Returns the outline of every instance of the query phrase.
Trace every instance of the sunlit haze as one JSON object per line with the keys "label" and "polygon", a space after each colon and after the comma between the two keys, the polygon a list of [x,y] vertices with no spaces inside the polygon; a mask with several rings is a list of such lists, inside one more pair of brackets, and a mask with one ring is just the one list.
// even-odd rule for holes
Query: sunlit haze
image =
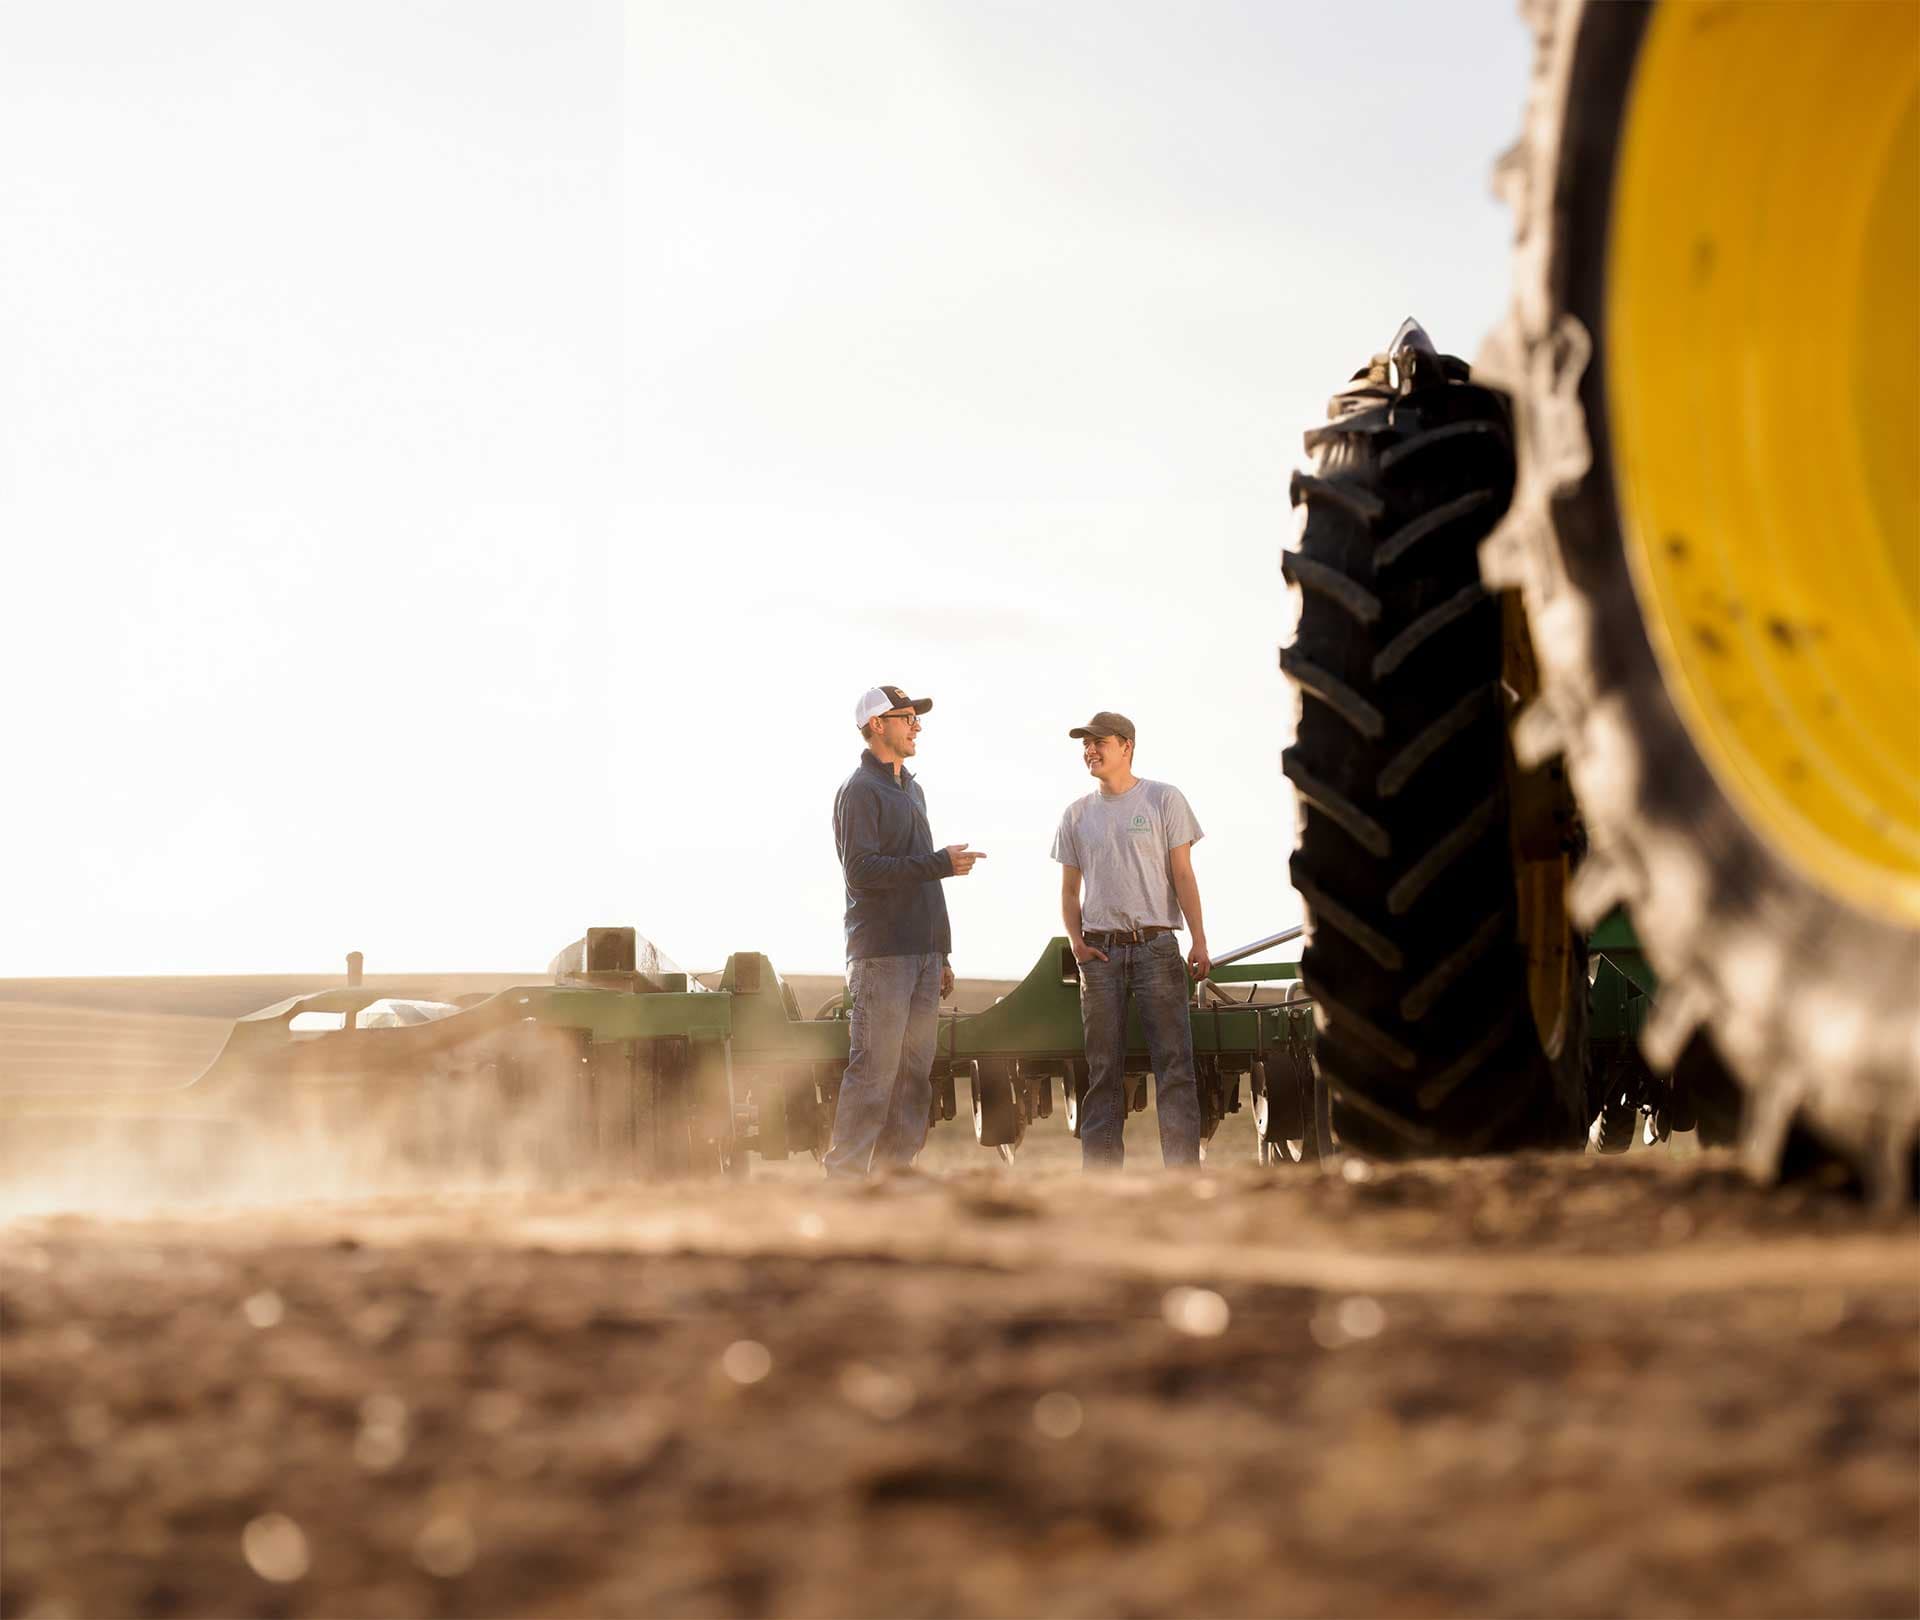
{"label": "sunlit haze", "polygon": [[1293,812],[1277,759],[1292,707],[1277,669],[1288,478],[1328,393],[1414,313],[1443,347],[1472,356],[1505,298],[1508,221],[1487,176],[1519,128],[1528,43],[1510,0],[1430,5],[845,3],[605,4],[93,0],[0,13],[0,535],[0,672],[8,692],[1,976],[337,970],[351,948],[374,970],[535,968],[588,924],[631,923],[694,969],[751,947],[792,973],[837,971],[843,942],[830,801],[858,755],[853,699],[883,680],[934,698],[916,761],[938,842],[971,841],[991,858],[947,889],[960,975],[1021,974],[1060,925],[1050,839],[1064,804],[1092,787],[1066,729],[1104,707],[1137,721],[1137,772],[1179,784],[1207,832],[1194,857],[1216,952],[1299,920],[1286,872]]}

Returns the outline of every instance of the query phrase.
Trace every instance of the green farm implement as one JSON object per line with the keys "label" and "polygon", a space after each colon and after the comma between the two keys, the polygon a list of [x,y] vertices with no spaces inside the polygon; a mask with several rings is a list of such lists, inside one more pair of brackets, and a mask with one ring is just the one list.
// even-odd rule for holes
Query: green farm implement
{"label": "green farm implement", "polygon": [[[711,988],[661,965],[631,928],[594,928],[555,960],[550,982],[526,983],[456,1005],[392,1000],[356,983],[287,999],[238,1020],[215,1060],[189,1084],[161,1091],[0,1097],[9,1194],[135,1198],[360,1190],[414,1180],[513,1179],[536,1183],[746,1173],[751,1162],[825,1153],[848,1055],[849,1007],[837,996],[810,1018],[764,954],[734,952]],[[1189,1013],[1205,1138],[1230,1114],[1250,1109],[1258,1158],[1272,1164],[1316,1163],[1335,1149],[1333,1099],[1315,1055],[1314,1006],[1295,962],[1250,959],[1299,935],[1298,927],[1224,954],[1197,990]],[[929,1122],[969,1121],[975,1141],[1011,1160],[1031,1125],[1060,1111],[1075,1136],[1087,1083],[1075,963],[1064,939],[1053,938],[1012,991],[981,1011],[941,1015]],[[1654,986],[1630,933],[1615,921],[1592,937],[1588,1028],[1591,1106],[1609,1126],[1603,1149],[1622,1147],[1646,1113],[1649,1131],[1691,1126],[1638,1067],[1634,1038]],[[1128,1108],[1146,1107],[1148,1051],[1136,1018],[1129,1026]]]}
{"label": "green farm implement", "polygon": [[[40,1170],[87,1189],[164,1196],[267,1179],[270,1187],[363,1187],[411,1174],[562,1178],[745,1173],[750,1160],[825,1153],[848,1055],[848,1009],[838,1000],[810,1019],[764,954],[733,953],[713,989],[656,966],[631,928],[599,928],[556,958],[552,982],[523,984],[459,1006],[390,1001],[357,985],[288,999],[238,1020],[216,1060],[186,1086],[150,1093],[12,1095],[1,1099],[10,1186]],[[1057,1101],[1074,1133],[1087,1082],[1074,961],[1064,939],[1054,938],[1013,990],[982,1012],[942,1015],[933,1075],[932,1124],[957,1119],[964,1100],[977,1142],[1011,1156],[1032,1121],[1051,1117]],[[1312,1161],[1330,1148],[1324,1087],[1317,1096],[1310,1054],[1311,1007],[1298,996],[1295,964],[1244,960],[1298,930],[1249,946],[1218,965],[1190,1013],[1204,1131],[1210,1137],[1224,1115],[1252,1105],[1263,1158]],[[1137,1020],[1130,1027],[1129,1105],[1145,1107],[1147,1050]],[[1295,984],[1293,999],[1253,999],[1261,980]]]}

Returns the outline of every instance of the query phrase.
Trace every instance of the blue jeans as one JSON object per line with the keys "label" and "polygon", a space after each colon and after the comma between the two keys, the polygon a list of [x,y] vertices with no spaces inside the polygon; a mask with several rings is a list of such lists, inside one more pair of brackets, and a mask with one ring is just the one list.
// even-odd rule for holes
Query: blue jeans
{"label": "blue jeans", "polygon": [[930,1071],[936,1047],[942,957],[937,953],[857,958],[849,964],[848,985],[852,996],[849,1063],[841,1083],[830,1148],[823,1163],[829,1177],[861,1177],[873,1170],[909,1166],[924,1144],[929,1127],[931,1103]]}
{"label": "blue jeans", "polygon": [[1164,1165],[1193,1166],[1199,1161],[1200,1122],[1187,1000],[1189,984],[1177,937],[1169,932],[1139,944],[1114,944],[1106,949],[1109,960],[1090,959],[1079,964],[1080,997],[1089,1084],[1080,1112],[1084,1169],[1119,1169],[1124,1157],[1127,998],[1131,989],[1144,1031],[1156,1087],[1156,1107]]}

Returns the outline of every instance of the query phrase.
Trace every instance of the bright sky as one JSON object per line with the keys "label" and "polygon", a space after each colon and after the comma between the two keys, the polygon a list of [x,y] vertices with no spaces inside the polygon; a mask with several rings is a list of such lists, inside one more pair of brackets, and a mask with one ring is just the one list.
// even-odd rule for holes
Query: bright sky
{"label": "bright sky", "polygon": [[1208,834],[1194,857],[1216,952],[1299,920],[1286,872],[1293,812],[1277,763],[1292,707],[1277,670],[1288,477],[1327,396],[1410,313],[1470,358],[1505,300],[1508,223],[1487,175],[1520,126],[1528,43],[1510,0],[1324,5],[1188,0],[835,0],[613,5],[600,0],[81,0],[0,11],[0,657],[7,768],[0,800],[0,975],[332,970],[356,947],[374,970],[532,968],[591,923],[632,923],[692,968],[756,948],[793,973],[840,968],[842,893],[829,830],[832,793],[858,758],[852,701],[881,680],[934,697],[917,764],[940,842],[968,840],[991,858],[947,890],[961,975],[1021,974],[1060,925],[1050,835],[1066,802],[1090,789],[1066,729],[1104,706],[1136,719],[1139,773],[1181,785]]}

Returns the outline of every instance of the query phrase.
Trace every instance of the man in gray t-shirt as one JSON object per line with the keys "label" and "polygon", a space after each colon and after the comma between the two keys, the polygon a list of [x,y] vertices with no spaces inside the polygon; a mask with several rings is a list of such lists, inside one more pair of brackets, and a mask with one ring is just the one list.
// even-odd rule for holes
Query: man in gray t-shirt
{"label": "man in gray t-shirt", "polygon": [[[1100,786],[1067,808],[1055,836],[1051,855],[1063,866],[1062,913],[1068,939],[1079,966],[1088,1087],[1080,1112],[1084,1167],[1117,1169],[1124,1159],[1126,1010],[1129,991],[1138,1007],[1154,1076],[1163,1160],[1168,1166],[1196,1164],[1199,1156],[1199,1114],[1187,1007],[1188,965],[1199,979],[1211,968],[1190,848],[1203,834],[1183,794],[1170,784],[1136,778],[1131,770],[1136,732],[1127,717],[1104,710],[1068,735],[1083,742],[1083,761]],[[1175,932],[1184,915],[1192,944],[1183,965]]]}

